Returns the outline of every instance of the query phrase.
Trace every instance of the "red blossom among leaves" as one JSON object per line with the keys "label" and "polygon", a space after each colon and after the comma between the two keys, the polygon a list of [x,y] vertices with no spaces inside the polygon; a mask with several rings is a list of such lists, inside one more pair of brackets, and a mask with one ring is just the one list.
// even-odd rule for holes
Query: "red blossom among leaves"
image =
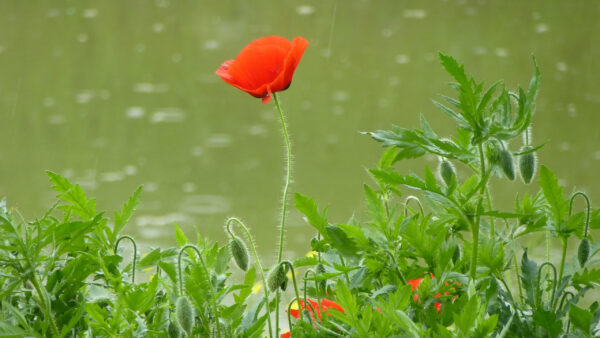
{"label": "red blossom among leaves", "polygon": [[[423,281],[424,277],[416,279],[410,280],[407,281],[407,284],[411,285],[411,290],[413,291],[417,290],[420,284]],[[442,304],[438,302],[434,302],[434,307],[437,309],[438,315],[440,312]],[[418,301],[418,296],[415,292],[413,299],[414,301]],[[441,297],[441,293],[437,293],[433,298],[437,298]],[[448,296],[450,292],[446,291],[445,290],[444,295]],[[458,296],[459,295],[455,295],[452,299],[453,302]],[[450,284],[447,282],[445,282],[445,286],[447,286]],[[435,275],[431,274],[430,275],[433,280],[434,276]],[[455,283],[455,284],[460,286],[460,283]]]}
{"label": "red blossom among leaves", "polygon": [[[340,305],[333,301],[328,299],[321,299],[321,307],[319,308],[318,304],[315,300],[308,299],[309,304],[311,305],[307,307],[313,321],[314,319],[313,309],[315,309],[317,313],[318,318],[321,319],[321,311],[326,311],[329,309],[335,309],[342,313],[345,313],[344,309]],[[300,309],[290,309],[290,315],[296,318],[300,318],[300,311],[305,308],[304,301],[300,299]],[[329,312],[327,315],[330,316]]]}
{"label": "red blossom among leaves", "polygon": [[269,36],[255,40],[242,49],[235,60],[226,60],[216,72],[224,81],[258,98],[262,98],[263,104],[269,103],[273,93],[287,89],[291,83],[294,72],[308,44],[307,40],[301,37],[295,37],[292,42],[280,36]]}
{"label": "red blossom among leaves", "polygon": [[280,338],[291,338],[291,332],[289,331],[286,332],[280,335]]}

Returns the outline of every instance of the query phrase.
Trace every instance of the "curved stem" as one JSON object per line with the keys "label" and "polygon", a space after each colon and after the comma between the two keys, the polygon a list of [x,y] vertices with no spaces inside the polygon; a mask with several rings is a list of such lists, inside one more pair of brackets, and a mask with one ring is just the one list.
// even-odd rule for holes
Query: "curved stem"
{"label": "curved stem", "polygon": [[537,306],[539,306],[541,302],[541,292],[540,281],[542,269],[546,266],[550,266],[552,268],[553,272],[553,286],[552,295],[550,299],[550,308],[554,307],[553,306],[554,299],[556,290],[557,280],[557,275],[555,266],[551,263],[549,262],[545,262],[538,267],[537,277],[536,292],[536,296]]}
{"label": "curved stem", "polygon": [[[292,274],[292,278],[295,294],[298,299],[300,297],[297,285],[294,267],[292,263],[288,260],[284,260],[279,264],[286,265],[290,268]],[[300,313],[300,319],[302,319],[302,313]]]}
{"label": "curved stem", "polygon": [[[299,302],[297,303],[300,304],[300,300],[298,297],[294,297],[288,304],[287,309],[287,315],[289,331],[291,332],[293,327],[291,317],[291,307],[295,302]],[[299,310],[300,316],[301,319],[302,317],[302,309]]]}
{"label": "curved stem", "polygon": [[576,196],[581,196],[585,199],[586,205],[586,220],[585,224],[584,237],[587,237],[589,228],[590,216],[590,211],[591,205],[590,200],[586,193],[582,192],[576,192],[571,196],[569,204],[569,216],[570,216],[572,212],[573,202]]}
{"label": "curved stem", "polygon": [[243,230],[246,234],[249,243],[259,272],[263,283],[263,290],[265,295],[267,316],[268,316],[267,320],[269,333],[269,337],[273,337],[271,319],[271,314],[269,304],[269,293],[266,280],[262,266],[258,255],[255,246],[253,238],[250,232],[243,222],[239,219],[235,217],[231,217],[226,220],[226,230],[232,238],[235,236],[230,227],[233,222],[237,223]]}
{"label": "curved stem", "polygon": [[182,255],[186,248],[190,248],[196,251],[197,255],[206,275],[207,280],[209,287],[211,297],[210,302],[213,308],[215,319],[215,323],[217,331],[217,336],[220,337],[221,335],[220,324],[219,319],[218,308],[215,301],[216,294],[213,288],[212,282],[210,279],[210,275],[200,251],[196,246],[191,244],[187,244],[180,249],[178,256],[179,283],[180,289],[180,296],[184,296],[183,283],[183,277],[181,265],[181,261]]}
{"label": "curved stem", "polygon": [[115,243],[114,250],[116,254],[117,252],[118,246],[121,240],[126,239],[130,240],[133,246],[134,251],[133,255],[132,272],[132,284],[135,284],[136,263],[137,259],[137,246],[136,242],[133,237],[127,235],[123,235],[118,238]]}
{"label": "curved stem", "polygon": [[[282,259],[283,246],[284,242],[285,226],[288,190],[291,179],[291,164],[292,158],[291,147],[284,114],[279,102],[277,93],[273,93],[273,98],[278,111],[282,128],[286,149],[286,176],[282,199],[281,221],[280,230],[278,256],[277,262],[280,263]],[[277,289],[276,296],[276,314],[279,312],[279,301],[280,293]],[[277,314],[276,316],[275,334],[279,336],[279,316]]]}
{"label": "curved stem", "polygon": [[[316,274],[313,270],[310,269],[305,272],[304,277],[304,300],[305,304],[308,304],[307,291],[307,278],[308,274],[312,274],[314,278],[317,301],[319,308],[321,305],[321,296],[319,284],[317,280],[316,279],[317,275]],[[325,290],[322,291],[325,292]]]}
{"label": "curved stem", "polygon": [[404,216],[406,217],[408,214],[408,206],[411,201],[415,201],[417,204],[419,208],[421,215],[424,215],[424,210],[420,201],[417,197],[410,195],[405,200]]}

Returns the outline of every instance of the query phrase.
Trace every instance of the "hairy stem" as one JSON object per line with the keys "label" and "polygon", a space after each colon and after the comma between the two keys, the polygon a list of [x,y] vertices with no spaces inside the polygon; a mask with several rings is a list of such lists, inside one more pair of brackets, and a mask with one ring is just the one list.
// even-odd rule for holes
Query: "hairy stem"
{"label": "hairy stem", "polygon": [[560,266],[559,271],[559,277],[557,283],[559,283],[562,281],[564,269],[565,259],[567,251],[567,239],[563,237],[561,237],[562,246],[562,250]]}
{"label": "hairy stem", "polygon": [[133,254],[132,273],[132,284],[135,284],[136,260],[137,262],[137,246],[136,242],[132,237],[127,235],[123,235],[116,240],[114,248],[115,253],[117,253],[118,246],[122,239],[127,239],[132,243],[134,252]]}
{"label": "hairy stem", "polygon": [[478,250],[479,231],[480,225],[480,210],[486,189],[486,183],[487,179],[485,163],[482,145],[478,143],[478,149],[480,160],[480,198],[477,209],[475,222],[471,223],[472,237],[473,242],[472,246],[472,250],[470,270],[470,276],[471,280],[476,280],[476,273]]}
{"label": "hairy stem", "polygon": [[[285,226],[288,190],[291,179],[291,164],[292,158],[291,147],[284,114],[279,103],[278,97],[276,93],[273,93],[273,98],[278,111],[282,128],[286,149],[286,175],[282,198],[281,219],[280,227],[279,246],[277,263],[281,263],[284,242]],[[279,314],[279,303],[280,293],[277,289],[276,296],[276,314]],[[276,315],[275,335],[279,335],[279,316]]]}

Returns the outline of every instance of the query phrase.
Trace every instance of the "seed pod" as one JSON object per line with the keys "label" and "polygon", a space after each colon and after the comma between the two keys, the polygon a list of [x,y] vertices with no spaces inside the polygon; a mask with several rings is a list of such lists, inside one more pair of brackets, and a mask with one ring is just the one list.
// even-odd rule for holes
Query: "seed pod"
{"label": "seed pod", "polygon": [[[318,285],[320,292],[325,292],[326,290],[327,280],[325,279],[318,281]],[[318,263],[316,267],[316,273],[319,275],[324,274],[326,271],[325,267],[322,263]]]}
{"label": "seed pod", "polygon": [[499,152],[500,158],[500,163],[499,163],[502,170],[508,179],[513,180],[515,179],[515,174],[512,154],[508,151],[507,150],[503,150]]}
{"label": "seed pod", "polygon": [[183,330],[190,336],[194,325],[194,311],[191,304],[189,300],[186,296],[183,296],[178,298],[176,302],[176,317],[177,321]]}
{"label": "seed pod", "polygon": [[590,251],[590,242],[588,238],[587,237],[582,239],[578,248],[578,260],[580,264],[581,267],[584,267],[589,257]]}
{"label": "seed pod", "polygon": [[285,283],[287,283],[287,278],[285,269],[282,264],[278,264],[274,267],[273,267],[269,273],[267,280],[268,287],[271,292],[273,292],[279,288]]}
{"label": "seed pod", "polygon": [[447,186],[450,186],[452,182],[456,175],[454,166],[448,161],[444,159],[440,162],[439,171],[440,175]]}
{"label": "seed pod", "polygon": [[249,256],[247,248],[242,239],[237,236],[233,236],[230,242],[230,250],[233,257],[237,265],[241,270],[246,271],[248,270]]}
{"label": "seed pod", "polygon": [[179,338],[181,335],[181,330],[179,324],[174,321],[170,321],[168,328],[168,334],[170,338]]}
{"label": "seed pod", "polygon": [[[532,180],[535,171],[536,165],[536,157],[534,152],[530,152],[519,157],[519,167],[520,175],[524,183],[529,184]],[[521,153],[533,149],[529,146],[525,146],[521,148]]]}

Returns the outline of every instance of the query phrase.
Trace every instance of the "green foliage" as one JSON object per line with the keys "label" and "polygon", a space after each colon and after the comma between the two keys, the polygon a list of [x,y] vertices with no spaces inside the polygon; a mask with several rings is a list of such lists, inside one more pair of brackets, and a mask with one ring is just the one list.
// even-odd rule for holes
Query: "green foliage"
{"label": "green foliage", "polygon": [[[487,87],[470,76],[456,59],[440,53],[441,64],[455,81],[449,85],[458,92],[456,98],[444,96],[433,104],[458,125],[452,137],[440,137],[421,114],[418,129],[397,128],[366,133],[386,148],[376,168],[369,170],[374,184],[364,186],[366,213],[338,223],[328,220],[326,207],[320,207],[315,200],[296,192],[294,202],[316,235],[305,246],[316,254],[273,266],[267,277],[257,256],[251,262],[247,243],[255,254],[252,238],[241,221],[234,219],[249,237],[247,242],[230,232],[231,243],[223,247],[199,237],[194,244],[175,223],[176,248],[152,248],[142,258],[127,265],[132,257],[123,257],[117,247],[122,233],[140,201],[142,188],[138,188],[111,221],[96,209],[96,201],[87,197],[81,188],[55,173],[47,172],[59,201],[39,219],[27,222],[0,200],[0,336],[246,337],[279,336],[270,323],[286,313],[271,313],[281,301],[295,297],[296,309],[290,308],[289,324],[292,337],[591,337],[600,335],[600,306],[589,299],[600,283],[600,270],[597,266],[600,246],[589,231],[600,229],[600,210],[572,213],[574,196],[588,197],[579,191],[567,198],[555,174],[543,164],[539,169],[538,191],[515,194],[514,207],[507,211],[495,208],[491,180],[500,180],[517,190],[524,186],[515,180],[515,157],[524,183],[535,182],[538,146],[529,145],[530,126],[541,76],[534,61],[535,70],[527,89],[508,90],[502,81]],[[397,162],[427,155],[441,158],[437,176],[427,165],[421,174],[398,172]],[[543,241],[562,244],[559,258],[554,252],[538,257],[540,250],[526,245]],[[568,251],[569,238],[581,238],[576,254]],[[518,152],[510,151],[512,141],[523,137],[524,143]],[[229,272],[231,258],[242,271]],[[143,276],[133,282],[136,271]]]}

